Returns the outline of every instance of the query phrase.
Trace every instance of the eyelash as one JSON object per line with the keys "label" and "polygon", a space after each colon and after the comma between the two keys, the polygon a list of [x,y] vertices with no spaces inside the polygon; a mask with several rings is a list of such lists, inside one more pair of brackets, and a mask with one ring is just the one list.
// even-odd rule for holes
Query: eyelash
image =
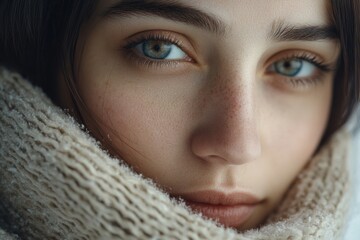
{"label": "eyelash", "polygon": [[298,53],[287,55],[289,56],[284,57],[272,62],[272,64],[273,64],[278,61],[302,60],[310,63],[314,65],[319,71],[319,73],[315,76],[304,78],[288,77],[282,76],[283,80],[284,81],[292,86],[292,87],[297,88],[306,87],[304,88],[321,83],[323,79],[324,81],[324,75],[327,73],[334,71],[334,70],[331,64],[328,64],[321,60],[313,54],[305,52],[300,52],[302,53]]}
{"label": "eyelash", "polygon": [[[149,69],[170,68],[175,68],[180,64],[185,62],[192,63],[196,63],[196,61],[190,56],[186,50],[182,41],[168,33],[148,33],[148,34],[139,36],[130,40],[128,40],[123,48],[125,50],[125,54],[129,59],[131,61],[137,64],[144,66]],[[334,70],[331,66],[331,64],[327,64],[314,55],[310,53],[305,52],[289,54],[285,57],[276,60],[271,63],[271,65],[279,61],[301,60],[306,61],[314,65],[320,72],[314,76],[309,77],[305,78],[301,78],[281,76],[282,80],[287,84],[296,89],[299,88],[304,88],[320,83],[324,78],[325,74]],[[135,53],[134,48],[139,44],[149,40],[158,41],[163,41],[175,45],[185,52],[188,57],[187,59],[179,60],[156,60],[142,56],[139,56],[139,54]]]}
{"label": "eyelash", "polygon": [[[164,68],[175,67],[181,63],[188,62],[195,63],[195,60],[191,57],[189,55],[185,49],[183,42],[169,34],[150,33],[150,34],[140,36],[130,40],[126,42],[124,47],[125,53],[129,60],[133,60],[136,64],[140,64],[148,68]],[[188,58],[183,60],[154,60],[146,57],[140,56],[132,50],[139,44],[148,40],[168,42],[168,43],[173,44],[179,47],[183,51],[187,54]]]}

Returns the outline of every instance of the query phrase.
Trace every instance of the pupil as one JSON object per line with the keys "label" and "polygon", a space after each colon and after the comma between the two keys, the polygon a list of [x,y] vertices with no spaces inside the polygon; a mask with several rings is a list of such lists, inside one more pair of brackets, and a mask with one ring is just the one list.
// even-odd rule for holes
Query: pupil
{"label": "pupil", "polygon": [[161,48],[159,44],[157,44],[153,46],[153,50],[156,52],[158,52],[162,49]]}
{"label": "pupil", "polygon": [[158,41],[152,40],[154,41],[146,41],[143,45],[143,51],[144,55],[150,58],[155,59],[163,59],[167,57],[170,53],[172,49],[171,44],[164,41]]}
{"label": "pupil", "polygon": [[283,75],[290,76],[294,76],[298,74],[301,70],[303,65],[302,61],[297,59],[291,59],[293,60],[280,61],[275,64],[275,70],[279,73]]}
{"label": "pupil", "polygon": [[292,66],[291,62],[287,61],[285,63],[284,61],[284,66],[286,69],[291,68],[291,64]]}

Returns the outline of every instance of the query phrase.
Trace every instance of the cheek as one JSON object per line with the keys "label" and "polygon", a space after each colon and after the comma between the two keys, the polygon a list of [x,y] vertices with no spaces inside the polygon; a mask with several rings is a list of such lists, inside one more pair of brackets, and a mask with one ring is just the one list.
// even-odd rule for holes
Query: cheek
{"label": "cheek", "polygon": [[[136,139],[146,136],[146,139],[153,140],[161,136],[161,131],[149,131],[149,129],[161,129],[160,126],[164,124],[161,120],[165,121],[165,118],[161,118],[162,113],[161,109],[166,109],[166,103],[152,100],[141,91],[137,91],[133,89],[130,91],[126,91],[126,86],[119,89],[113,84],[109,83],[107,88],[95,87],[91,86],[91,84],[87,87],[82,88],[81,94],[91,113],[90,115],[95,116],[97,120],[101,122],[101,126],[105,126],[103,130],[108,134],[123,136],[125,141],[132,145],[137,143]],[[160,106],[160,109],[155,108],[151,106]],[[91,97],[93,96],[100,96],[97,98]]]}
{"label": "cheek", "polygon": [[[110,141],[111,148],[137,170],[150,178],[157,179],[165,173],[172,174],[172,169],[176,169],[176,165],[182,162],[171,161],[176,156],[183,156],[186,149],[186,139],[189,111],[188,106],[190,101],[183,101],[191,97],[185,96],[189,89],[180,86],[168,84],[151,79],[146,79],[146,81],[138,81],[130,75],[125,79],[122,74],[113,71],[111,77],[105,80],[99,76],[95,77],[91,74],[85,74],[81,77],[86,80],[79,83],[80,93],[89,109],[91,116],[96,118],[99,123],[100,130],[104,136],[107,136]],[[167,183],[164,179],[161,183]]]}
{"label": "cheek", "polygon": [[275,154],[282,155],[282,159],[290,157],[294,159],[308,159],[315,150],[323,134],[324,128],[325,128],[328,116],[328,108],[326,105],[322,107],[320,106],[306,106],[294,114],[291,112],[286,113],[282,112],[280,116],[275,117],[274,127],[269,127],[263,132],[267,132],[266,137],[264,137],[267,144],[264,146],[268,146],[271,149],[278,149],[278,152],[271,151]]}
{"label": "cheek", "polygon": [[327,124],[331,102],[331,97],[332,81],[329,79],[314,92],[300,98],[290,98],[286,101],[279,99],[267,99],[268,106],[263,105],[263,109],[270,109],[261,119],[263,147],[263,153],[267,160],[266,164],[268,165],[266,175],[273,174],[273,176],[267,176],[275,179],[270,187],[275,190],[271,195],[279,199],[297,175],[315,152],[322,137]]}
{"label": "cheek", "polygon": [[[89,109],[91,117],[96,119],[98,123],[100,133],[107,138],[105,144],[106,148],[111,150],[113,154],[118,155],[127,161],[131,166],[136,167],[150,165],[153,158],[150,158],[148,148],[151,148],[152,144],[160,141],[162,133],[159,131],[150,131],[148,129],[159,128],[159,121],[157,121],[159,113],[146,106],[148,102],[143,95],[132,92],[125,92],[117,89],[109,83],[109,87],[105,89],[101,88],[93,88],[90,83],[89,86],[82,89],[82,96]],[[146,154],[147,160],[141,158],[141,154]],[[94,98],[90,96],[101,96],[101,98]],[[88,121],[92,121],[92,119],[84,119]],[[144,171],[147,172],[145,167]]]}

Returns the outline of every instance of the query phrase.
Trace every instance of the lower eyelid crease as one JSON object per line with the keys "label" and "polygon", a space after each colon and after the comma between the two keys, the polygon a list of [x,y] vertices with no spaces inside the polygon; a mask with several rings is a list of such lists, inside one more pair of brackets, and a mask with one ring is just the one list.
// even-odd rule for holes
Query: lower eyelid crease
{"label": "lower eyelid crease", "polygon": [[302,89],[305,88],[307,89],[308,88],[314,87],[324,82],[326,77],[326,73],[325,75],[323,71],[321,74],[320,72],[317,76],[310,78],[290,78],[285,80],[286,82],[287,80],[289,84],[293,85],[293,87]]}
{"label": "lower eyelid crease", "polygon": [[145,68],[154,70],[164,68],[176,68],[180,63],[179,61],[175,61],[157,60],[153,60],[149,58],[141,56],[140,56],[132,50],[130,49],[123,49],[123,53],[126,59],[133,64],[138,65]]}

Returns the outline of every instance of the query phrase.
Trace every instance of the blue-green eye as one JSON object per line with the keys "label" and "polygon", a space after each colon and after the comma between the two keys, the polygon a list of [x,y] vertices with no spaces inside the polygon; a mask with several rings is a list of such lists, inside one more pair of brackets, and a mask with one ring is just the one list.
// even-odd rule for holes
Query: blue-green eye
{"label": "blue-green eye", "polygon": [[271,68],[272,70],[278,74],[283,75],[289,77],[294,77],[301,78],[313,76],[315,71],[317,70],[317,67],[312,63],[302,59],[295,58],[291,59],[288,59],[275,62]]}
{"label": "blue-green eye", "polygon": [[177,46],[173,43],[167,41],[159,40],[144,40],[144,41],[140,43],[135,46],[135,51],[136,49],[137,53],[151,59],[158,60],[178,60],[185,59],[188,55]]}

